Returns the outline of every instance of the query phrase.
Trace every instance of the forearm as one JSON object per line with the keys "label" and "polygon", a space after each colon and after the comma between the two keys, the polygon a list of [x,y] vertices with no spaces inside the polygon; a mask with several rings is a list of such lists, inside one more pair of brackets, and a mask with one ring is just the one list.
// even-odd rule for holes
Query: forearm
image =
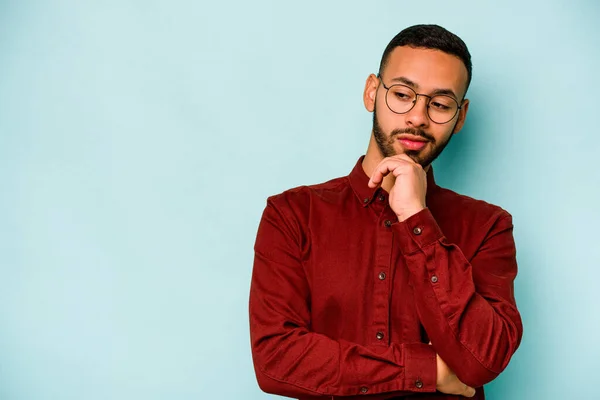
{"label": "forearm", "polygon": [[409,393],[434,392],[436,387],[435,352],[428,345],[419,343],[402,346],[391,346],[383,353],[376,353],[356,344],[332,340],[319,334],[306,332],[293,332],[281,339],[271,338],[272,343],[264,343],[253,346],[253,355],[258,383],[265,392],[293,397],[300,397],[306,395],[345,396],[387,394],[393,393],[397,396]]}
{"label": "forearm", "polygon": [[410,272],[419,317],[436,350],[463,382],[476,388],[494,379],[506,366],[519,344],[522,333],[522,326],[512,293],[512,283],[516,273],[515,253],[510,220],[500,218],[491,225],[489,237],[470,264],[459,248],[445,239],[428,210],[424,210],[398,226],[405,260]]}
{"label": "forearm", "polygon": [[[252,344],[252,353],[259,386],[266,392],[294,397],[327,395],[332,396],[346,396],[389,393],[399,396],[407,393],[436,392],[436,366],[435,351],[424,343],[394,344],[379,351],[343,340],[336,340],[309,330],[308,313],[300,301],[291,300],[296,296],[288,296],[285,306],[276,297],[275,293],[264,286],[261,276],[254,275],[251,291],[250,302],[250,328]],[[277,292],[292,294],[298,290],[299,285],[289,285],[282,281],[277,285]]]}
{"label": "forearm", "polygon": [[428,288],[424,285],[415,286],[418,315],[435,349],[463,382],[472,387],[479,387],[495,379],[507,366],[520,341],[521,331],[518,315],[499,312],[477,293],[460,292],[460,298],[468,296],[469,300],[461,304],[452,304],[452,292],[444,293],[433,285]]}

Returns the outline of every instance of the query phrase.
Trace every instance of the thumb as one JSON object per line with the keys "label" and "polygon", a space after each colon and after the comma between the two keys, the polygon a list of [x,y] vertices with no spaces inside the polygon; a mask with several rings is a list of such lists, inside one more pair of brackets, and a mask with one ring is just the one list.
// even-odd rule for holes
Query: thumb
{"label": "thumb", "polygon": [[463,391],[463,396],[470,398],[474,396],[476,392],[477,391],[473,388],[466,385],[465,384],[466,388],[464,392]]}

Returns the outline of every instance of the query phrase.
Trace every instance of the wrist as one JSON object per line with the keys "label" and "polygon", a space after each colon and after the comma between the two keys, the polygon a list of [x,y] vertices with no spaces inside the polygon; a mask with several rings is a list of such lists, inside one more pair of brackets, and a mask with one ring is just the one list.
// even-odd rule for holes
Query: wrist
{"label": "wrist", "polygon": [[421,211],[425,209],[427,207],[421,206],[416,206],[416,207],[404,209],[400,212],[396,214],[399,222],[402,222]]}

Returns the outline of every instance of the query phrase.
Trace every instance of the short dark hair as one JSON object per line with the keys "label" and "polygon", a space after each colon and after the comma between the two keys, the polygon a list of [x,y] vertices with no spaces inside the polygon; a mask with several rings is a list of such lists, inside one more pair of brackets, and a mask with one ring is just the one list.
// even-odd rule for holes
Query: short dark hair
{"label": "short dark hair", "polygon": [[466,45],[462,39],[440,26],[432,24],[428,25],[421,24],[412,26],[404,29],[393,38],[387,46],[382,56],[379,69],[380,76],[385,68],[391,52],[397,47],[402,46],[407,46],[415,48],[419,48],[436,49],[455,56],[461,59],[465,66],[468,74],[465,94],[470,84],[472,75],[472,69],[471,56]]}

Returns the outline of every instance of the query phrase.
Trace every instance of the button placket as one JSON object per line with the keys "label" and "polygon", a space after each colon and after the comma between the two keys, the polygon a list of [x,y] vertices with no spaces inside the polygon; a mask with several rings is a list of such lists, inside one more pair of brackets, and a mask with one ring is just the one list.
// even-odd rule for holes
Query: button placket
{"label": "button placket", "polygon": [[[390,283],[388,278],[391,266],[391,261],[393,233],[390,228],[392,224],[391,216],[382,209],[377,222],[379,227],[375,231],[377,235],[374,262],[372,266],[373,286],[373,309],[371,330],[369,334],[372,345],[380,346],[387,345],[389,340],[390,288]],[[380,208],[383,204],[379,203]]]}

